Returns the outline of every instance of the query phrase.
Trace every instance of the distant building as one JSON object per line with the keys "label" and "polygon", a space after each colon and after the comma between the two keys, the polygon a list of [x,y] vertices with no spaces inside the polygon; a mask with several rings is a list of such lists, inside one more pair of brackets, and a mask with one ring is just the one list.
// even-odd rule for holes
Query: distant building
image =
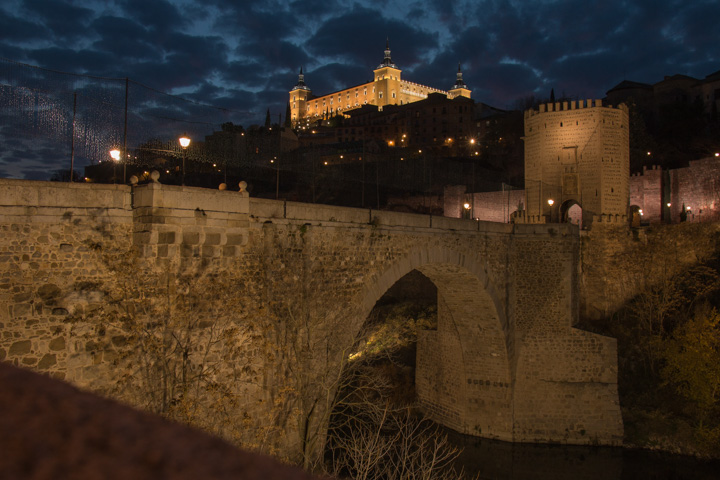
{"label": "distant building", "polygon": [[716,156],[690,161],[687,167],[665,170],[658,166],[643,169],[643,173],[632,175],[630,179],[630,197],[631,211],[644,223],[656,223],[660,222],[673,223],[681,221],[707,222],[720,220],[720,153]]}
{"label": "distant building", "polygon": [[643,109],[657,109],[665,105],[676,104],[690,104],[694,102],[701,102],[705,113],[710,114],[720,112],[720,70],[706,76],[703,80],[684,75],[665,76],[664,79],[654,84],[639,83],[625,80],[608,91],[606,101],[613,106],[622,103],[626,103],[631,100]]}
{"label": "distant building", "polygon": [[450,98],[462,97],[471,98],[471,91],[463,81],[462,72],[459,64],[455,83],[452,89],[445,91],[439,89],[410,82],[401,78],[402,70],[393,63],[388,42],[386,46],[384,60],[373,72],[373,81],[317,97],[313,95],[311,89],[306,85],[304,75],[301,68],[297,83],[289,93],[291,118],[294,125],[305,124],[343,114],[360,108],[366,105],[373,105],[381,109],[389,105],[403,105],[426,99],[431,93],[438,93]]}

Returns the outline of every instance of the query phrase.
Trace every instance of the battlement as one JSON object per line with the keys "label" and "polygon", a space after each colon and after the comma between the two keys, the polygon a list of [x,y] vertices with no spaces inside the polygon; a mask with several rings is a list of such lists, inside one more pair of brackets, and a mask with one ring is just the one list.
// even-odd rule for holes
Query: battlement
{"label": "battlement", "polygon": [[512,213],[510,221],[516,224],[544,224],[548,222],[548,219],[546,215],[528,215],[526,211],[517,211]]}
{"label": "battlement", "polygon": [[431,93],[439,93],[443,94],[448,95],[448,92],[443,90],[409,81],[405,80],[401,80],[401,88],[406,88],[415,87],[427,90]]}
{"label": "battlement", "polygon": [[630,177],[641,177],[647,174],[647,173],[654,174],[661,173],[662,171],[662,167],[658,165],[654,165],[649,168],[645,166],[643,166],[643,171],[641,172],[632,173]]}
{"label": "battlement", "polygon": [[603,107],[606,108],[616,108],[627,111],[627,105],[621,104],[616,107],[609,105],[603,105],[602,100],[598,99],[594,100],[588,98],[587,100],[569,101],[542,104],[538,106],[538,110],[530,109],[525,111],[525,119],[541,114],[556,112],[580,110]]}
{"label": "battlement", "polygon": [[604,226],[628,226],[628,215],[612,214],[601,214],[599,215],[594,215],[592,225],[594,227],[599,225]]}

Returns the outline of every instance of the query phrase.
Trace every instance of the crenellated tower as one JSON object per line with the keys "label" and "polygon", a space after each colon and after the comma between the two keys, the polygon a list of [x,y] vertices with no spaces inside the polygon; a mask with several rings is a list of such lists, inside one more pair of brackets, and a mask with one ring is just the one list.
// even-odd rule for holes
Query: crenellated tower
{"label": "crenellated tower", "polygon": [[567,221],[568,210],[576,205],[581,209],[583,226],[588,226],[595,222],[622,221],[627,216],[629,201],[629,119],[627,107],[622,104],[616,108],[602,105],[601,100],[579,101],[549,103],[540,105],[538,109],[525,111],[525,171],[526,215],[527,221],[543,221],[560,222]]}

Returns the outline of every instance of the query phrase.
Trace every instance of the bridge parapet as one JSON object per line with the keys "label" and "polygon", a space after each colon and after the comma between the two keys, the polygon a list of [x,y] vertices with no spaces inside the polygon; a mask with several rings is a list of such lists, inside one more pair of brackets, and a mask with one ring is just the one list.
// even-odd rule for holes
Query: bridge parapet
{"label": "bridge parapet", "polygon": [[133,242],[143,256],[164,259],[196,257],[233,257],[240,253],[238,247],[247,243],[249,208],[249,199],[247,193],[220,191],[191,187],[162,185],[157,182],[134,187],[133,210],[134,223]]}

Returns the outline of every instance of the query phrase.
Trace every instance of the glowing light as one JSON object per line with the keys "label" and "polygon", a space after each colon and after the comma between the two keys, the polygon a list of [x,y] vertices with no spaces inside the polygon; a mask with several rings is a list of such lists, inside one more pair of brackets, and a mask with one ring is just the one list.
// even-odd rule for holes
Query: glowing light
{"label": "glowing light", "polygon": [[111,158],[115,161],[119,161],[120,159],[120,152],[118,149],[114,149],[109,151]]}
{"label": "glowing light", "polygon": [[328,165],[328,162],[326,161],[325,160],[324,165]]}
{"label": "glowing light", "polygon": [[181,146],[184,150],[186,148],[190,145],[191,141],[190,138],[184,135],[185,136],[183,136],[179,138],[179,142]]}
{"label": "glowing light", "polygon": [[714,153],[715,157],[720,157],[720,153],[715,153],[715,155]]}
{"label": "glowing light", "polygon": [[647,155],[650,156],[651,154],[650,150],[649,152],[648,150]]}
{"label": "glowing light", "polygon": [[671,203],[669,201],[666,205],[667,207],[671,207]]}
{"label": "glowing light", "polygon": [[470,139],[470,144],[475,144],[476,140],[473,138]]}
{"label": "glowing light", "polygon": [[642,216],[644,215],[643,210],[641,209],[639,209],[638,213]]}
{"label": "glowing light", "polygon": [[554,204],[554,200],[552,199],[548,199],[547,203],[548,203],[549,206],[553,206]]}
{"label": "glowing light", "polygon": [[686,208],[687,211],[690,211],[691,209],[690,205],[689,207],[688,205]]}
{"label": "glowing light", "polygon": [[463,205],[466,210],[469,210],[470,208],[470,204],[468,203],[464,203],[464,205]]}

